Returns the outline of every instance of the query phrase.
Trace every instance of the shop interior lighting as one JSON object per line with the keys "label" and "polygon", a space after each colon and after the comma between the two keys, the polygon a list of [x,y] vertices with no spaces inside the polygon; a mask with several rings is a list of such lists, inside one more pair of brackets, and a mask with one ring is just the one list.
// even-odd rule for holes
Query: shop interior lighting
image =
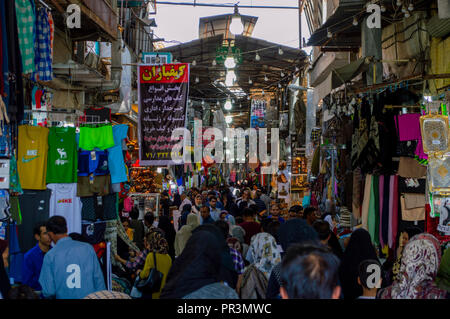
{"label": "shop interior lighting", "polygon": [[402,6],[402,10],[401,8],[402,13],[406,13],[407,12],[407,8],[404,6]]}
{"label": "shop interior lighting", "polygon": [[397,0],[396,4],[397,6],[401,6],[402,5],[402,1],[401,0]]}
{"label": "shop interior lighting", "polygon": [[233,70],[229,70],[226,75],[225,84],[228,87],[233,86],[234,82],[235,80],[236,82],[236,75],[234,71]]}
{"label": "shop interior lighting", "polygon": [[261,58],[259,54],[257,53],[256,52],[255,59],[256,61],[260,61]]}
{"label": "shop interior lighting", "polygon": [[236,67],[236,63],[234,57],[227,57],[224,63],[225,67],[228,69],[232,69]]}
{"label": "shop interior lighting", "polygon": [[330,30],[328,28],[327,32],[327,36],[328,38],[332,38],[332,34]]}
{"label": "shop interior lighting", "polygon": [[215,66],[217,65],[217,63],[215,59],[212,61],[212,65]]}
{"label": "shop interior lighting", "polygon": [[383,5],[382,4],[380,8],[381,12],[386,12],[386,7]]}
{"label": "shop interior lighting", "polygon": [[227,99],[224,105],[224,109],[228,111],[232,109],[232,103],[230,99],[231,98],[227,98]]}
{"label": "shop interior lighting", "polygon": [[279,55],[283,55],[284,52],[283,51],[281,48],[279,48],[278,53]]}
{"label": "shop interior lighting", "polygon": [[226,116],[225,118],[225,122],[228,124],[232,123],[233,120],[232,116]]}
{"label": "shop interior lighting", "polygon": [[410,1],[408,8],[409,11],[413,11],[414,9],[413,3],[411,2]]}
{"label": "shop interior lighting", "polygon": [[268,79],[267,75],[265,75],[264,80],[264,81],[268,81]]}
{"label": "shop interior lighting", "polygon": [[251,79],[250,77],[248,83],[251,84],[253,83]]}
{"label": "shop interior lighting", "polygon": [[195,82],[198,83],[199,83],[199,79],[198,75],[195,79]]}
{"label": "shop interior lighting", "polygon": [[230,26],[230,31],[235,35],[239,35],[243,33],[244,29],[244,25],[243,25],[241,16],[239,13],[238,9],[238,5],[236,4],[234,8],[234,12]]}
{"label": "shop interior lighting", "polygon": [[354,17],[353,20],[353,25],[356,26],[358,25],[358,21],[356,17]]}
{"label": "shop interior lighting", "polygon": [[285,76],[285,75],[282,70],[280,74],[282,78],[283,77]]}
{"label": "shop interior lighting", "polygon": [[196,60],[193,60],[191,64],[193,65],[191,66],[196,66],[197,64]]}
{"label": "shop interior lighting", "polygon": [[405,13],[405,18],[409,18],[411,16],[409,12],[407,10]]}

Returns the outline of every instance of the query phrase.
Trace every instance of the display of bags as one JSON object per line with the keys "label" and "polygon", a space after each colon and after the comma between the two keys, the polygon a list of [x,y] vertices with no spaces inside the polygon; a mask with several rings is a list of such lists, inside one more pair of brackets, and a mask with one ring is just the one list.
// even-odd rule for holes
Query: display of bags
{"label": "display of bags", "polygon": [[425,200],[425,196],[421,194],[404,194],[400,197],[402,220],[407,221],[416,221],[425,220],[425,206],[426,202]]}
{"label": "display of bags", "polygon": [[427,167],[422,165],[414,159],[413,158],[405,157],[400,157],[400,159],[398,171],[398,175],[405,178],[421,178],[426,176],[427,171]]}
{"label": "display of bags", "polygon": [[430,114],[421,117],[420,120],[423,145],[424,152],[428,153],[431,152],[449,152],[449,121],[447,116],[434,114]]}

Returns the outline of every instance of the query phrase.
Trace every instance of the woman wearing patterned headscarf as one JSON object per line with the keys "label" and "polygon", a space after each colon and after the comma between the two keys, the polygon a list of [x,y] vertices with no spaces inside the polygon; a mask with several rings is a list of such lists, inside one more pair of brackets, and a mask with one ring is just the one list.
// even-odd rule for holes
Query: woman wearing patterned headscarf
{"label": "woman wearing patterned headscarf", "polygon": [[249,260],[253,264],[261,271],[263,272],[268,279],[272,270],[274,266],[281,262],[281,255],[276,242],[275,238],[271,235],[267,233],[258,233],[252,237],[247,256]]}
{"label": "woman wearing patterned headscarf", "polygon": [[[147,279],[152,269],[155,268],[154,261],[156,257],[156,269],[163,274],[161,286],[159,291],[152,294],[150,299],[159,299],[161,292],[164,287],[166,280],[167,276],[172,265],[172,260],[168,253],[169,251],[169,246],[167,241],[163,235],[160,231],[149,232],[146,236],[146,243],[145,241],[146,248],[149,252],[147,256],[145,264],[143,269],[138,276],[142,279]],[[145,296],[145,293],[142,298],[150,298],[150,296]]]}
{"label": "woman wearing patterned headscarf", "polygon": [[434,282],[437,274],[441,259],[441,254],[439,241],[432,235],[427,233],[422,233],[411,238],[404,248],[402,258],[400,269],[397,279],[392,285],[384,289],[380,290],[378,295],[380,299],[444,299],[446,295],[446,291],[439,289]]}

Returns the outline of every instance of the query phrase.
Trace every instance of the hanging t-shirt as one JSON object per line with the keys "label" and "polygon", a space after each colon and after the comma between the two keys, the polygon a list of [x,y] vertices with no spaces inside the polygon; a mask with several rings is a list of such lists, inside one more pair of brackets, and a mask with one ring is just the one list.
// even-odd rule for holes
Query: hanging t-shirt
{"label": "hanging t-shirt", "polygon": [[70,183],[68,184],[50,184],[46,186],[52,191],[52,195],[50,201],[50,209],[49,216],[51,217],[56,215],[63,216],[66,220],[67,224],[68,232],[69,233],[75,232],[81,234],[81,216],[82,204],[80,198],[76,196],[77,190],[77,183]]}
{"label": "hanging t-shirt", "polygon": [[34,226],[39,222],[46,222],[49,218],[49,210],[51,191],[47,189],[45,190],[24,190],[22,195],[19,196],[20,211],[22,218],[22,222],[18,227],[18,234],[20,248],[24,253],[36,245],[36,239],[34,238],[33,231]]}
{"label": "hanging t-shirt", "polygon": [[124,160],[122,148],[122,142],[127,136],[128,129],[128,125],[124,124],[113,126],[113,133],[115,145],[114,147],[108,149],[108,165],[111,175],[111,182],[114,184],[128,181],[128,179],[125,165]]}
{"label": "hanging t-shirt", "polygon": [[111,109],[103,107],[95,108],[96,107],[92,107],[90,108],[85,110],[86,121],[87,123],[92,122],[92,121],[97,122],[97,121],[102,122],[106,121],[111,122]]}
{"label": "hanging t-shirt", "polygon": [[49,133],[48,139],[49,149],[47,165],[47,176],[46,180],[48,184],[55,183],[73,183],[77,182],[77,163],[78,161],[76,139],[75,140],[76,133],[74,127],[51,127]]}
{"label": "hanging t-shirt", "polygon": [[95,176],[101,176],[110,174],[108,167],[108,156],[107,151],[81,151],[78,155],[78,176],[89,176],[91,173]]}
{"label": "hanging t-shirt", "polygon": [[48,141],[49,129],[44,127],[37,126],[21,125],[19,126],[18,141],[18,170],[20,182],[23,189],[44,190],[46,189],[47,157],[48,155]]}
{"label": "hanging t-shirt", "polygon": [[81,149],[90,151],[96,148],[103,150],[110,148],[114,146],[113,130],[111,125],[101,125],[103,126],[96,127],[82,126],[80,127],[79,146]]}

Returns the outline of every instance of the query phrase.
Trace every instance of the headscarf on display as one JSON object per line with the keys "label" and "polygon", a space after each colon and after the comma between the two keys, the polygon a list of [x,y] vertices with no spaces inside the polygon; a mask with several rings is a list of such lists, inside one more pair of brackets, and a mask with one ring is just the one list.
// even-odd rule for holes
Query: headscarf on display
{"label": "headscarf on display", "polygon": [[174,246],[175,248],[175,255],[177,256],[181,255],[182,252],[185,247],[187,242],[191,236],[194,229],[199,226],[199,224],[198,217],[194,214],[189,214],[187,217],[187,221],[186,225],[182,226],[180,230],[176,233]]}
{"label": "headscarf on display", "polygon": [[277,264],[281,262],[281,255],[276,242],[275,238],[271,235],[267,233],[258,233],[252,237],[251,242],[249,247],[249,251],[252,257],[253,264],[269,278],[272,270]]}
{"label": "headscarf on display", "polygon": [[416,235],[410,239],[403,250],[402,261],[398,278],[392,285],[384,289],[379,292],[380,299],[442,299],[446,297],[447,292],[438,288],[434,282],[436,277],[441,259],[440,243],[433,235],[426,233]]}
{"label": "headscarf on display", "polygon": [[169,248],[169,246],[167,240],[165,239],[163,234],[159,231],[151,231],[147,236],[147,242],[149,246],[149,252],[152,252],[162,254],[168,254]]}
{"label": "headscarf on display", "polygon": [[230,253],[229,247],[224,237],[222,230],[218,227],[212,224],[205,224],[197,227],[193,232],[193,234],[198,231],[207,231],[215,236],[220,246],[221,263],[220,276],[220,280],[227,282],[228,286],[234,289],[236,286],[238,275],[235,269],[234,263]]}
{"label": "headscarf on display", "polygon": [[363,294],[362,287],[357,283],[359,265],[362,261],[370,259],[379,261],[376,252],[376,251],[372,243],[370,235],[367,230],[361,228],[354,231],[351,236],[348,244],[343,256],[339,270],[339,277],[343,294],[345,299],[355,299]]}
{"label": "headscarf on display", "polygon": [[169,247],[169,251],[168,253],[173,259],[175,255],[174,245],[176,233],[173,225],[170,221],[168,216],[161,216],[159,217],[158,228],[160,229],[164,232],[164,236],[167,241]]}
{"label": "headscarf on display", "polygon": [[448,292],[450,292],[450,245],[445,251],[442,257],[438,272],[436,278],[435,282],[438,287],[447,291]]}
{"label": "headscarf on display", "polygon": [[220,254],[221,250],[221,246],[216,236],[208,231],[202,230],[193,233],[180,256],[176,258],[168,274],[166,282],[160,297],[162,299],[179,299],[203,287],[220,281],[221,258]]}

